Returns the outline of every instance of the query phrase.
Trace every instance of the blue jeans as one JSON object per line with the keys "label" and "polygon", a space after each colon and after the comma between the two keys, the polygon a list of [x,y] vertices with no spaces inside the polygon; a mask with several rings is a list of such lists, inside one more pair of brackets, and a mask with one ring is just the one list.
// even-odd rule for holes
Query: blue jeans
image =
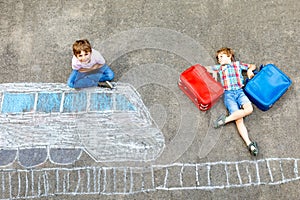
{"label": "blue jeans", "polygon": [[83,73],[78,71],[79,70],[73,70],[68,79],[67,83],[69,87],[74,88],[80,88],[93,87],[98,85],[98,82],[111,81],[114,77],[114,73],[110,68],[108,65],[104,64],[101,68],[94,70],[90,72]]}
{"label": "blue jeans", "polygon": [[251,102],[245,94],[243,90],[241,89],[237,90],[225,90],[224,95],[224,103],[230,114],[231,114],[236,111],[241,109],[243,105],[247,103],[251,103]]}

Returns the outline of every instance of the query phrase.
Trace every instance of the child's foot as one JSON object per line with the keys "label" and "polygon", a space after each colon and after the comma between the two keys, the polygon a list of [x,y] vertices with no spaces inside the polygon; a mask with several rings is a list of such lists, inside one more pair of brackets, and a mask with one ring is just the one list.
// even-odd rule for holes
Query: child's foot
{"label": "child's foot", "polygon": [[256,142],[251,142],[248,146],[248,150],[250,151],[251,155],[256,156],[258,155],[259,151],[258,146]]}
{"label": "child's foot", "polygon": [[98,85],[99,87],[103,87],[107,88],[114,89],[115,87],[111,82],[107,81],[103,82],[99,82]]}
{"label": "child's foot", "polygon": [[214,128],[218,128],[225,125],[226,123],[225,124],[226,116],[225,114],[221,114],[214,123]]}

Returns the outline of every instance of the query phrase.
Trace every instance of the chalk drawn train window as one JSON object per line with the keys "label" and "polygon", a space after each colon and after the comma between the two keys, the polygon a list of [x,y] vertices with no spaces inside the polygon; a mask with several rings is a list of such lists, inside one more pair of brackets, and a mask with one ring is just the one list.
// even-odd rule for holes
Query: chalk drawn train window
{"label": "chalk drawn train window", "polygon": [[95,87],[82,89],[78,90],[70,88],[62,83],[5,83],[0,85],[0,162],[0,166],[5,166],[9,165],[17,160],[21,166],[28,168],[37,166],[49,160],[56,164],[70,164],[79,159],[83,151],[84,151],[97,162],[142,161],[155,160],[161,153],[165,145],[164,137],[162,133],[151,117],[150,113],[142,101],[140,96],[135,89],[130,84],[122,83],[117,83],[116,89],[112,90],[104,88]]}

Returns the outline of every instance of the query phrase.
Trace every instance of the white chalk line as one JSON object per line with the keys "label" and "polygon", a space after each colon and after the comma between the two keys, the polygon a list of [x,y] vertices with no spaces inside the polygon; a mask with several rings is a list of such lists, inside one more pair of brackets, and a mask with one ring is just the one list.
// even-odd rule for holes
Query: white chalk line
{"label": "white chalk line", "polygon": [[91,167],[59,168],[27,169],[0,169],[0,176],[1,183],[0,192],[0,200],[13,199],[24,199],[46,197],[61,195],[130,195],[145,192],[154,192],[160,190],[166,191],[187,190],[210,190],[232,188],[237,188],[264,185],[277,185],[299,180],[297,163],[300,159],[292,158],[270,158],[261,160],[225,161],[201,163],[175,163],[167,165],[153,165],[147,168],[139,167],[99,167],[95,166]]}

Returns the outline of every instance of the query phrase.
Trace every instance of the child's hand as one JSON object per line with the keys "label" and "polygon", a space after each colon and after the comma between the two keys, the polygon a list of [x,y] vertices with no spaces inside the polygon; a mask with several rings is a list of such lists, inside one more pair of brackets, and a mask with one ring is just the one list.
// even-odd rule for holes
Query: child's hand
{"label": "child's hand", "polygon": [[250,68],[247,72],[247,75],[249,79],[253,78],[254,76],[254,74],[252,70]]}

